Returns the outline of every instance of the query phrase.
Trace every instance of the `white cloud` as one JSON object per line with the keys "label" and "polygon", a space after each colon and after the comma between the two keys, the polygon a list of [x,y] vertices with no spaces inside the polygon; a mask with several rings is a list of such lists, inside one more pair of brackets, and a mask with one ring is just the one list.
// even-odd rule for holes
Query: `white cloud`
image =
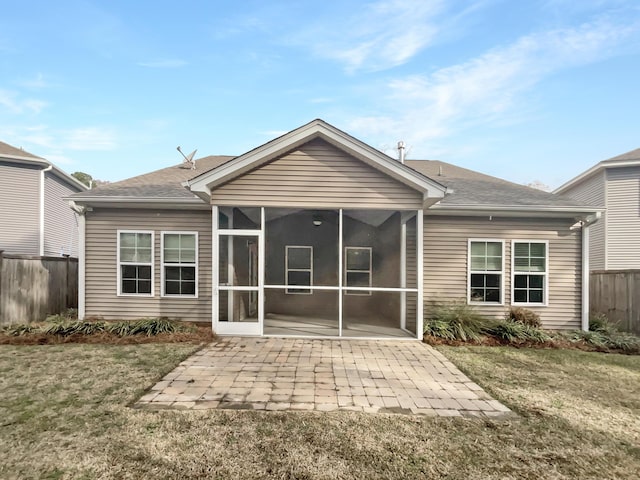
{"label": "white cloud", "polygon": [[81,127],[68,130],[61,131],[61,147],[65,149],[88,151],[103,151],[116,149],[117,144],[115,134],[112,129],[103,127]]}
{"label": "white cloud", "polygon": [[20,82],[21,86],[32,89],[42,89],[51,86],[49,82],[45,80],[45,79],[42,73],[38,73],[36,76],[30,79],[24,80]]}
{"label": "white cloud", "polygon": [[390,80],[387,84],[388,96],[377,101],[385,113],[381,115],[354,118],[348,125],[349,129],[360,134],[402,138],[408,142],[419,143],[443,137],[474,123],[511,120],[524,102],[524,93],[545,78],[564,69],[591,63],[616,54],[614,47],[633,42],[639,43],[640,24],[618,25],[602,22],[596,22],[571,29],[555,30],[524,36],[511,45],[493,49],[467,62],[440,69],[430,74],[416,75]]}
{"label": "white cloud", "polygon": [[321,21],[323,26],[305,24],[304,33],[299,33],[293,42],[306,46],[312,45],[313,52],[319,56],[335,60],[343,64],[348,72],[365,69],[372,71],[388,69],[405,63],[433,42],[439,29],[437,19],[444,11],[447,4],[444,0],[380,0],[366,6],[355,15],[341,19],[338,14],[332,17],[327,28],[325,17]]}
{"label": "white cloud", "polygon": [[16,92],[0,89],[0,110],[3,109],[12,114],[21,114],[26,113],[39,114],[43,109],[49,105],[48,102],[36,99],[28,98],[23,98]]}
{"label": "white cloud", "polygon": [[158,60],[145,62],[139,62],[138,65],[143,67],[152,68],[180,68],[189,64],[186,61],[181,59],[162,59]]}

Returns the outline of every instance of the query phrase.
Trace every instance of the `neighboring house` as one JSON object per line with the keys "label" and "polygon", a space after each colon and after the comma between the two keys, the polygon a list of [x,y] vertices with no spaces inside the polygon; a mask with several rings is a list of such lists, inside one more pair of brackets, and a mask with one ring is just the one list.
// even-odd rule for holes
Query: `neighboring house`
{"label": "neighboring house", "polygon": [[582,257],[584,233],[599,211],[572,199],[539,191],[438,161],[397,161],[321,120],[316,120],[237,157],[206,157],[198,160],[194,171],[185,163],[70,196],[75,208],[81,212],[80,291],[79,308],[81,317],[126,318],[165,316],[191,321],[210,321],[218,334],[280,335],[391,336],[421,338],[423,318],[438,301],[465,301],[475,306],[481,313],[501,318],[511,306],[523,306],[539,313],[545,327],[555,329],[585,328],[588,318],[587,260]]}
{"label": "neighboring house", "polygon": [[602,161],[556,189],[554,193],[570,196],[580,201],[603,208],[602,218],[590,231],[590,269],[597,270],[640,269],[640,148],[621,155]]}
{"label": "neighboring house", "polygon": [[86,190],[85,186],[46,160],[0,141],[0,249],[7,253],[45,256],[59,256],[63,254],[77,256],[78,229],[76,216],[63,197]]}

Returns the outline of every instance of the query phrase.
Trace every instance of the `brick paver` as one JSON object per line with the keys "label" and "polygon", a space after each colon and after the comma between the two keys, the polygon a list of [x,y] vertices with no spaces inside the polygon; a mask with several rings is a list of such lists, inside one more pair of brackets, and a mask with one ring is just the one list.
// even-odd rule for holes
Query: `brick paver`
{"label": "brick paver", "polygon": [[150,408],[209,409],[248,409],[278,411],[285,410],[330,412],[335,410],[398,413],[421,415],[499,417],[513,414],[508,408],[492,398],[478,385],[473,382],[439,352],[427,345],[416,341],[350,340],[226,337],[207,346],[184,361],[139,399],[136,406]]}

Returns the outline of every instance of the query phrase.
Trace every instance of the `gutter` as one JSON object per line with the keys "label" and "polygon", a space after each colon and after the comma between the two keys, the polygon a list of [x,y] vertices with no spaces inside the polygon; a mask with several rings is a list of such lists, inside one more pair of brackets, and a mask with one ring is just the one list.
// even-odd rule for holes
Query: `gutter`
{"label": "gutter", "polygon": [[46,172],[53,170],[53,165],[49,164],[49,165],[40,171],[40,199],[39,211],[40,215],[39,222],[39,255],[44,256],[45,218],[45,214],[44,210],[45,206],[45,176]]}
{"label": "gutter", "polygon": [[470,215],[474,216],[485,215],[496,215],[501,214],[505,216],[516,216],[519,214],[525,214],[533,217],[537,216],[542,217],[558,216],[577,217],[588,216],[596,214],[600,215],[605,209],[596,207],[576,206],[548,206],[532,205],[516,206],[494,205],[449,205],[435,204],[424,213],[427,215]]}

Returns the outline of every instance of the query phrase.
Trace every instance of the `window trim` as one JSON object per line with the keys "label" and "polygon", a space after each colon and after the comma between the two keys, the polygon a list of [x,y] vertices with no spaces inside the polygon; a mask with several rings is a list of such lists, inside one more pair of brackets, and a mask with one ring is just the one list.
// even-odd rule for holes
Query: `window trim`
{"label": "window trim", "polygon": [[[199,237],[197,231],[161,231],[160,234],[161,241],[160,250],[161,276],[161,297],[172,298],[184,298],[189,299],[198,298],[199,292]],[[195,264],[188,263],[186,264],[178,263],[165,263],[164,256],[164,238],[166,234],[195,235]],[[165,273],[165,266],[171,266],[186,267],[195,266],[195,292],[193,295],[187,294],[166,294]]]}
{"label": "window trim", "polygon": [[[524,307],[528,306],[535,307],[548,307],[549,264],[549,240],[513,239],[511,242],[511,304]],[[541,244],[545,244],[545,272],[516,272],[515,267],[515,243]],[[536,303],[534,302],[517,302],[514,300],[515,280],[515,274],[542,276],[544,284],[543,287],[543,302]]]}
{"label": "window trim", "polygon": [[[489,307],[496,306],[504,306],[505,302],[505,239],[489,238],[468,238],[467,247],[467,304],[477,306],[485,306]],[[502,259],[500,271],[480,271],[471,269],[471,244],[476,242],[495,243],[501,243],[501,255]],[[500,285],[500,302],[479,302],[471,300],[471,274],[496,274],[500,275],[501,282]]]}
{"label": "window trim", "polygon": [[[286,287],[285,290],[285,294],[290,295],[313,295],[313,272],[314,260],[313,262],[314,247],[307,245],[285,245],[285,277],[284,282]],[[289,268],[288,258],[289,258],[289,248],[307,249],[310,250],[310,268],[302,269]],[[291,285],[294,288],[289,289],[289,271],[294,272],[308,272],[310,276],[310,281],[309,286]],[[309,291],[302,291],[307,290]]]}
{"label": "window trim", "polygon": [[[372,296],[372,290],[365,291],[363,290],[351,290],[354,288],[364,288],[362,287],[349,287],[347,281],[349,271],[350,272],[362,273],[367,272],[369,276],[369,283],[368,287],[371,288],[372,286],[373,264],[372,247],[368,246],[344,246],[344,291],[345,295],[358,296]],[[369,270],[349,270],[347,267],[347,263],[348,250],[368,250],[369,254]]]}
{"label": "window trim", "polygon": [[[119,229],[117,231],[117,243],[116,247],[117,253],[117,260],[116,264],[117,270],[117,296],[130,297],[146,297],[151,298],[155,296],[155,285],[154,281],[155,277],[155,236],[153,230],[141,230]],[[121,262],[120,257],[120,238],[122,233],[149,234],[151,235],[151,258],[149,263],[145,262]],[[151,293],[122,293],[122,278],[121,265],[151,265]]]}

